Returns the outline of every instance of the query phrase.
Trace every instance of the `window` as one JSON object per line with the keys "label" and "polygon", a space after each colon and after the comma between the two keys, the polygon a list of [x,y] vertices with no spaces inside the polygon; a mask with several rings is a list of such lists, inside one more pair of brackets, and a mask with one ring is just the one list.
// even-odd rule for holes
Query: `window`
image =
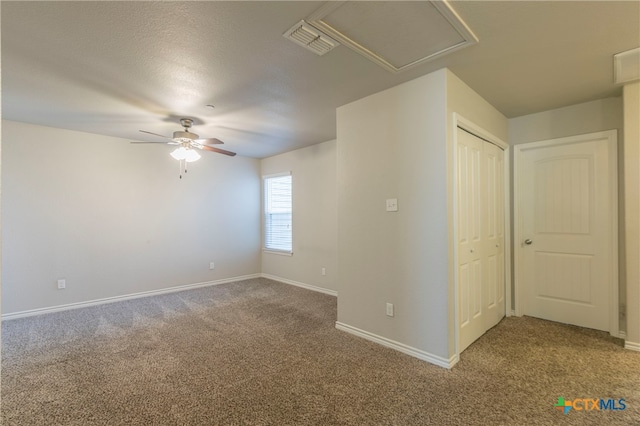
{"label": "window", "polygon": [[268,176],[264,177],[264,247],[266,250],[285,253],[292,254],[292,177],[290,173]]}

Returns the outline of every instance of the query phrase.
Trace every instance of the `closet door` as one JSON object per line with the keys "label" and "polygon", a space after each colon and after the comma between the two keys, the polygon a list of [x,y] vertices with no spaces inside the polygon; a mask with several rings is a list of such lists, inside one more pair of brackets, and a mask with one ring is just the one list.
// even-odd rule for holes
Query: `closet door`
{"label": "closet door", "polygon": [[505,316],[505,285],[504,230],[505,226],[504,213],[504,151],[496,145],[483,141],[483,152],[482,157],[486,167],[485,180],[481,183],[484,193],[482,200],[484,215],[482,219],[484,226],[482,233],[483,245],[482,254],[485,264],[483,279],[483,286],[486,314],[484,318],[484,332],[497,324]]}
{"label": "closet door", "polygon": [[460,351],[462,351],[489,329],[499,322],[505,313],[504,286],[504,192],[503,150],[461,129],[457,129],[457,195],[458,199],[457,212],[458,297]]}

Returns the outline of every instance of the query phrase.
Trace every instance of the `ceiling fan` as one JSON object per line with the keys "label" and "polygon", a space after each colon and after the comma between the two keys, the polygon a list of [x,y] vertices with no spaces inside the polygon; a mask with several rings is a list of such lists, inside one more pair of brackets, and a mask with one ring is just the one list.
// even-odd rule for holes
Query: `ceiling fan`
{"label": "ceiling fan", "polygon": [[221,144],[225,143],[216,138],[201,138],[196,134],[189,131],[193,124],[193,119],[187,118],[181,118],[180,123],[184,129],[183,131],[175,131],[172,137],[168,137],[151,132],[142,130],[140,132],[160,137],[169,140],[158,142],[134,141],[130,143],[156,143],[172,145],[178,145],[179,147],[171,153],[172,157],[180,161],[180,178],[182,178],[182,169],[186,174],[186,163],[196,161],[201,158],[196,150],[206,150],[234,157],[236,153],[211,146],[215,144]]}

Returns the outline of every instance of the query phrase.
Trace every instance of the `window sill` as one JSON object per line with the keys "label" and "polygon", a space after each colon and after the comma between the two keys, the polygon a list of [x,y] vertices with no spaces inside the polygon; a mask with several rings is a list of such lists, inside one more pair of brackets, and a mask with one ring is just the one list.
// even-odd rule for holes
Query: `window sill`
{"label": "window sill", "polygon": [[284,256],[293,256],[293,252],[291,251],[286,251],[270,249],[264,249],[263,247],[263,253],[267,253],[272,254]]}

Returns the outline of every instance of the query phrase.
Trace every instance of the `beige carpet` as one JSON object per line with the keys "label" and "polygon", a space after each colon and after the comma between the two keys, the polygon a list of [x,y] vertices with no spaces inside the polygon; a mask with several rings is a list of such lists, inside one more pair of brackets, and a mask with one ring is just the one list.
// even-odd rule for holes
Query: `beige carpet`
{"label": "beige carpet", "polygon": [[[449,371],[334,329],[336,298],[263,279],[242,282],[4,322],[2,328],[2,425],[505,425],[640,425],[640,353],[628,351],[605,333],[528,318],[507,318],[464,352],[461,361]],[[553,406],[561,396],[569,400],[576,398],[625,398],[625,411],[571,411],[565,415]]]}

